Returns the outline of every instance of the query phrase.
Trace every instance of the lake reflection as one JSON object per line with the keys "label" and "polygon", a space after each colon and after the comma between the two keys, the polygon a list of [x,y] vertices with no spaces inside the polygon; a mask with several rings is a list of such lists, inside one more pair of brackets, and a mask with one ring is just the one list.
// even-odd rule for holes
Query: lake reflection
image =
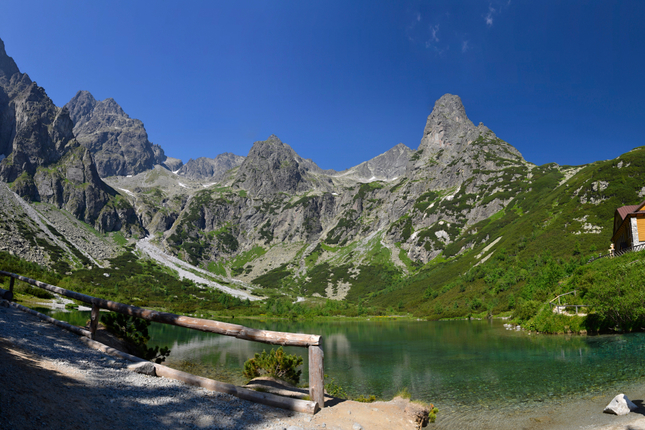
{"label": "lake reflection", "polygon": [[[361,394],[389,398],[405,387],[416,398],[462,410],[486,407],[512,407],[598,394],[626,382],[636,382],[645,379],[645,336],[641,333],[611,336],[558,336],[536,335],[504,330],[503,321],[449,321],[445,322],[403,321],[380,319],[369,321],[267,321],[234,319],[235,323],[255,328],[322,335],[325,355],[325,373],[354,397]],[[153,323],[150,328],[151,345],[170,346],[172,352],[165,364],[198,374],[237,384],[246,382],[241,374],[244,362],[256,353],[273,346],[171,326]],[[306,348],[287,347],[286,351],[304,356],[303,382],[308,381]],[[64,319],[60,314],[54,317]]]}

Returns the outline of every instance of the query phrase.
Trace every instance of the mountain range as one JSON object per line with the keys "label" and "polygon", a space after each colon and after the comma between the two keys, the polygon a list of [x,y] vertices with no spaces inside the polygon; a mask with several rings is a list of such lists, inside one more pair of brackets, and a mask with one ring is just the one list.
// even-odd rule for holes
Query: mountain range
{"label": "mountain range", "polygon": [[[505,288],[497,288],[499,279],[486,278],[501,262],[510,267],[515,264],[501,257],[528,260],[546,252],[559,259],[608,248],[614,207],[637,203],[645,194],[644,173],[645,154],[640,147],[616,159],[582,166],[535,165],[525,160],[519,151],[481,123],[472,124],[459,96],[446,94],[437,101],[426,122],[416,151],[401,143],[386,152],[344,171],[324,170],[273,135],[255,143],[246,157],[227,153],[183,161],[166,156],[163,149],[149,141],[143,122],[129,117],[113,98],[97,101],[88,91],[80,91],[62,108],[55,106],[43,89],[22,73],[0,45],[0,196],[5,220],[0,226],[0,243],[6,248],[7,240],[17,244],[13,249],[20,256],[56,269],[63,260],[68,267],[107,264],[107,257],[118,254],[126,241],[133,243],[145,239],[145,246],[179,259],[196,270],[210,274],[219,282],[251,289],[256,296],[281,295],[375,303],[383,307],[396,305],[422,314],[437,316],[464,315],[477,298],[500,310],[510,307],[511,296],[529,281],[519,275]],[[471,273],[486,273],[467,281]],[[87,231],[95,231],[89,244]]]}

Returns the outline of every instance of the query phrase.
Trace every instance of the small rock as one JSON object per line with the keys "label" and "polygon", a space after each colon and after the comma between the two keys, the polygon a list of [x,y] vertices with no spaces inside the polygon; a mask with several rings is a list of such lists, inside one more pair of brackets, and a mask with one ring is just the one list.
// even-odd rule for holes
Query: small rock
{"label": "small rock", "polygon": [[290,426],[286,429],[289,430],[305,430],[301,427],[295,426]]}
{"label": "small rock", "polygon": [[153,363],[146,361],[136,363],[134,364],[128,365],[127,369],[138,373],[147,375],[152,376],[156,376],[156,369]]}
{"label": "small rock", "polygon": [[353,430],[363,430],[363,427],[358,423],[354,423],[352,427]]}
{"label": "small rock", "polygon": [[632,411],[638,409],[638,406],[631,402],[627,397],[627,396],[621,393],[614,398],[605,408],[603,412],[606,413],[618,415],[625,415]]}

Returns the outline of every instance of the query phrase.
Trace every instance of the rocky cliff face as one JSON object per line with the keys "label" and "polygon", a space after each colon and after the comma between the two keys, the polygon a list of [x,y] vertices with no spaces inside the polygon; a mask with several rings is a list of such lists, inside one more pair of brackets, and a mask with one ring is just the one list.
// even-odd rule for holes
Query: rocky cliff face
{"label": "rocky cliff face", "polygon": [[[426,263],[441,253],[458,254],[476,245],[471,242],[461,242],[462,236],[473,225],[497,213],[527,187],[527,181],[534,166],[524,161],[520,153],[481,124],[477,127],[469,120],[459,97],[447,94],[439,100],[428,119],[418,151],[413,151],[401,144],[369,161],[339,173],[323,171],[311,161],[303,159],[275,136],[255,144],[233,178],[214,189],[206,189],[191,196],[165,236],[167,249],[197,264],[228,259],[256,247],[273,248],[306,247],[282,260],[299,283],[326,267],[332,280],[335,266],[343,265],[343,273],[355,273],[332,288],[327,296],[342,297],[339,291],[373,269],[369,250],[379,246],[389,248],[392,262],[400,270],[408,270],[398,255],[401,251],[412,261]],[[263,274],[249,265],[249,278]],[[332,252],[319,251],[322,245],[336,250]],[[344,249],[354,249],[345,257],[339,257]],[[319,260],[312,266],[311,250]]]}
{"label": "rocky cliff face", "polygon": [[414,151],[402,143],[400,143],[386,152],[368,161],[362,163],[345,171],[339,172],[337,176],[348,176],[363,181],[375,181],[373,180],[387,181],[394,180],[405,175],[407,165]]}
{"label": "rocky cliff face", "polygon": [[215,181],[219,181],[224,177],[225,173],[232,169],[241,165],[245,158],[231,153],[223,153],[212,159],[204,157],[197,158],[196,160],[190,159],[186,164],[181,167],[177,173],[178,175],[197,180],[204,179],[209,179]]}
{"label": "rocky cliff face", "polygon": [[13,190],[22,197],[30,200],[47,202],[66,209],[79,219],[96,226],[103,231],[118,230],[132,224],[137,224],[133,209],[128,203],[121,204],[113,197],[117,194],[100,180],[94,161],[88,149],[80,145],[73,136],[73,124],[67,109],[56,107],[43,90],[25,74],[21,73],[14,62],[5,52],[4,45],[0,40],[0,150],[5,157],[0,163],[0,180],[10,183]]}
{"label": "rocky cliff face", "polygon": [[79,142],[91,151],[96,162],[100,177],[135,175],[165,161],[165,155],[160,146],[154,145],[148,140],[148,136],[143,124],[140,120],[131,118],[127,115],[114,99],[110,98],[98,102],[88,91],[79,91],[65,106],[69,111],[74,124],[73,132]]}
{"label": "rocky cliff face", "polygon": [[282,192],[291,193],[299,193],[319,187],[325,187],[331,185],[331,180],[325,177],[315,178],[315,174],[323,171],[312,161],[301,158],[289,145],[283,143],[276,136],[272,135],[265,141],[255,142],[252,148],[236,174],[235,181],[236,186],[248,191],[255,196],[267,196]]}

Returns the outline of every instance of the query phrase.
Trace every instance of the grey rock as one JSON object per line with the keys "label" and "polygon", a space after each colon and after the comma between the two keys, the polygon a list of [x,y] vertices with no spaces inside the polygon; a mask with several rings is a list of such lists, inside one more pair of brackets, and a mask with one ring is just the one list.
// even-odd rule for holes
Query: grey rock
{"label": "grey rock", "polygon": [[154,145],[148,140],[148,136],[143,124],[140,120],[129,117],[114,99],[110,98],[98,102],[88,91],[79,91],[65,106],[69,111],[74,124],[73,130],[77,140],[91,151],[96,161],[98,171],[101,177],[135,175],[165,161],[165,155],[163,151],[158,145]]}
{"label": "grey rock", "polygon": [[[301,158],[290,146],[282,142],[275,135],[271,135],[266,141],[255,142],[248,155],[240,167],[235,177],[234,185],[249,191],[256,196],[265,196],[272,195],[282,192],[291,193],[302,192],[316,188],[313,177],[315,173],[323,172],[313,161]],[[324,184],[331,185],[331,179],[323,178]]]}
{"label": "grey rock", "polygon": [[156,376],[156,369],[155,365],[151,362],[147,361],[143,361],[141,362],[132,364],[127,366],[128,370],[134,371],[134,372],[151,376]]}
{"label": "grey rock", "polygon": [[246,157],[239,156],[228,152],[220,154],[213,159],[202,157],[195,159],[197,160],[190,159],[186,164],[181,167],[177,173],[178,175],[197,180],[204,179],[210,179],[216,181],[221,180],[228,171],[241,165]]}
{"label": "grey rock", "polygon": [[372,159],[337,174],[339,176],[350,176],[359,180],[374,180],[389,181],[401,177],[405,174],[407,165],[414,151],[402,143],[401,143]]}
{"label": "grey rock", "polygon": [[353,430],[363,430],[362,424],[361,426],[359,423],[354,423],[352,427]]}
{"label": "grey rock", "polygon": [[603,412],[605,413],[619,415],[625,415],[637,409],[639,407],[629,400],[625,394],[619,394],[604,408]]}
{"label": "grey rock", "polygon": [[166,157],[162,164],[161,165],[165,167],[169,170],[173,172],[180,170],[182,166],[183,168],[183,164],[182,160],[176,158],[170,157]]}
{"label": "grey rock", "polygon": [[0,162],[0,180],[13,183],[13,191],[27,200],[51,203],[70,212],[76,217],[104,231],[118,230],[127,225],[138,224],[133,208],[126,204],[120,208],[107,204],[113,201],[114,191],[100,180],[94,160],[88,150],[77,142],[74,137],[72,120],[67,109],[56,107],[43,89],[29,79],[27,75],[20,72],[12,59],[8,57],[0,40],[0,151],[5,157]]}

